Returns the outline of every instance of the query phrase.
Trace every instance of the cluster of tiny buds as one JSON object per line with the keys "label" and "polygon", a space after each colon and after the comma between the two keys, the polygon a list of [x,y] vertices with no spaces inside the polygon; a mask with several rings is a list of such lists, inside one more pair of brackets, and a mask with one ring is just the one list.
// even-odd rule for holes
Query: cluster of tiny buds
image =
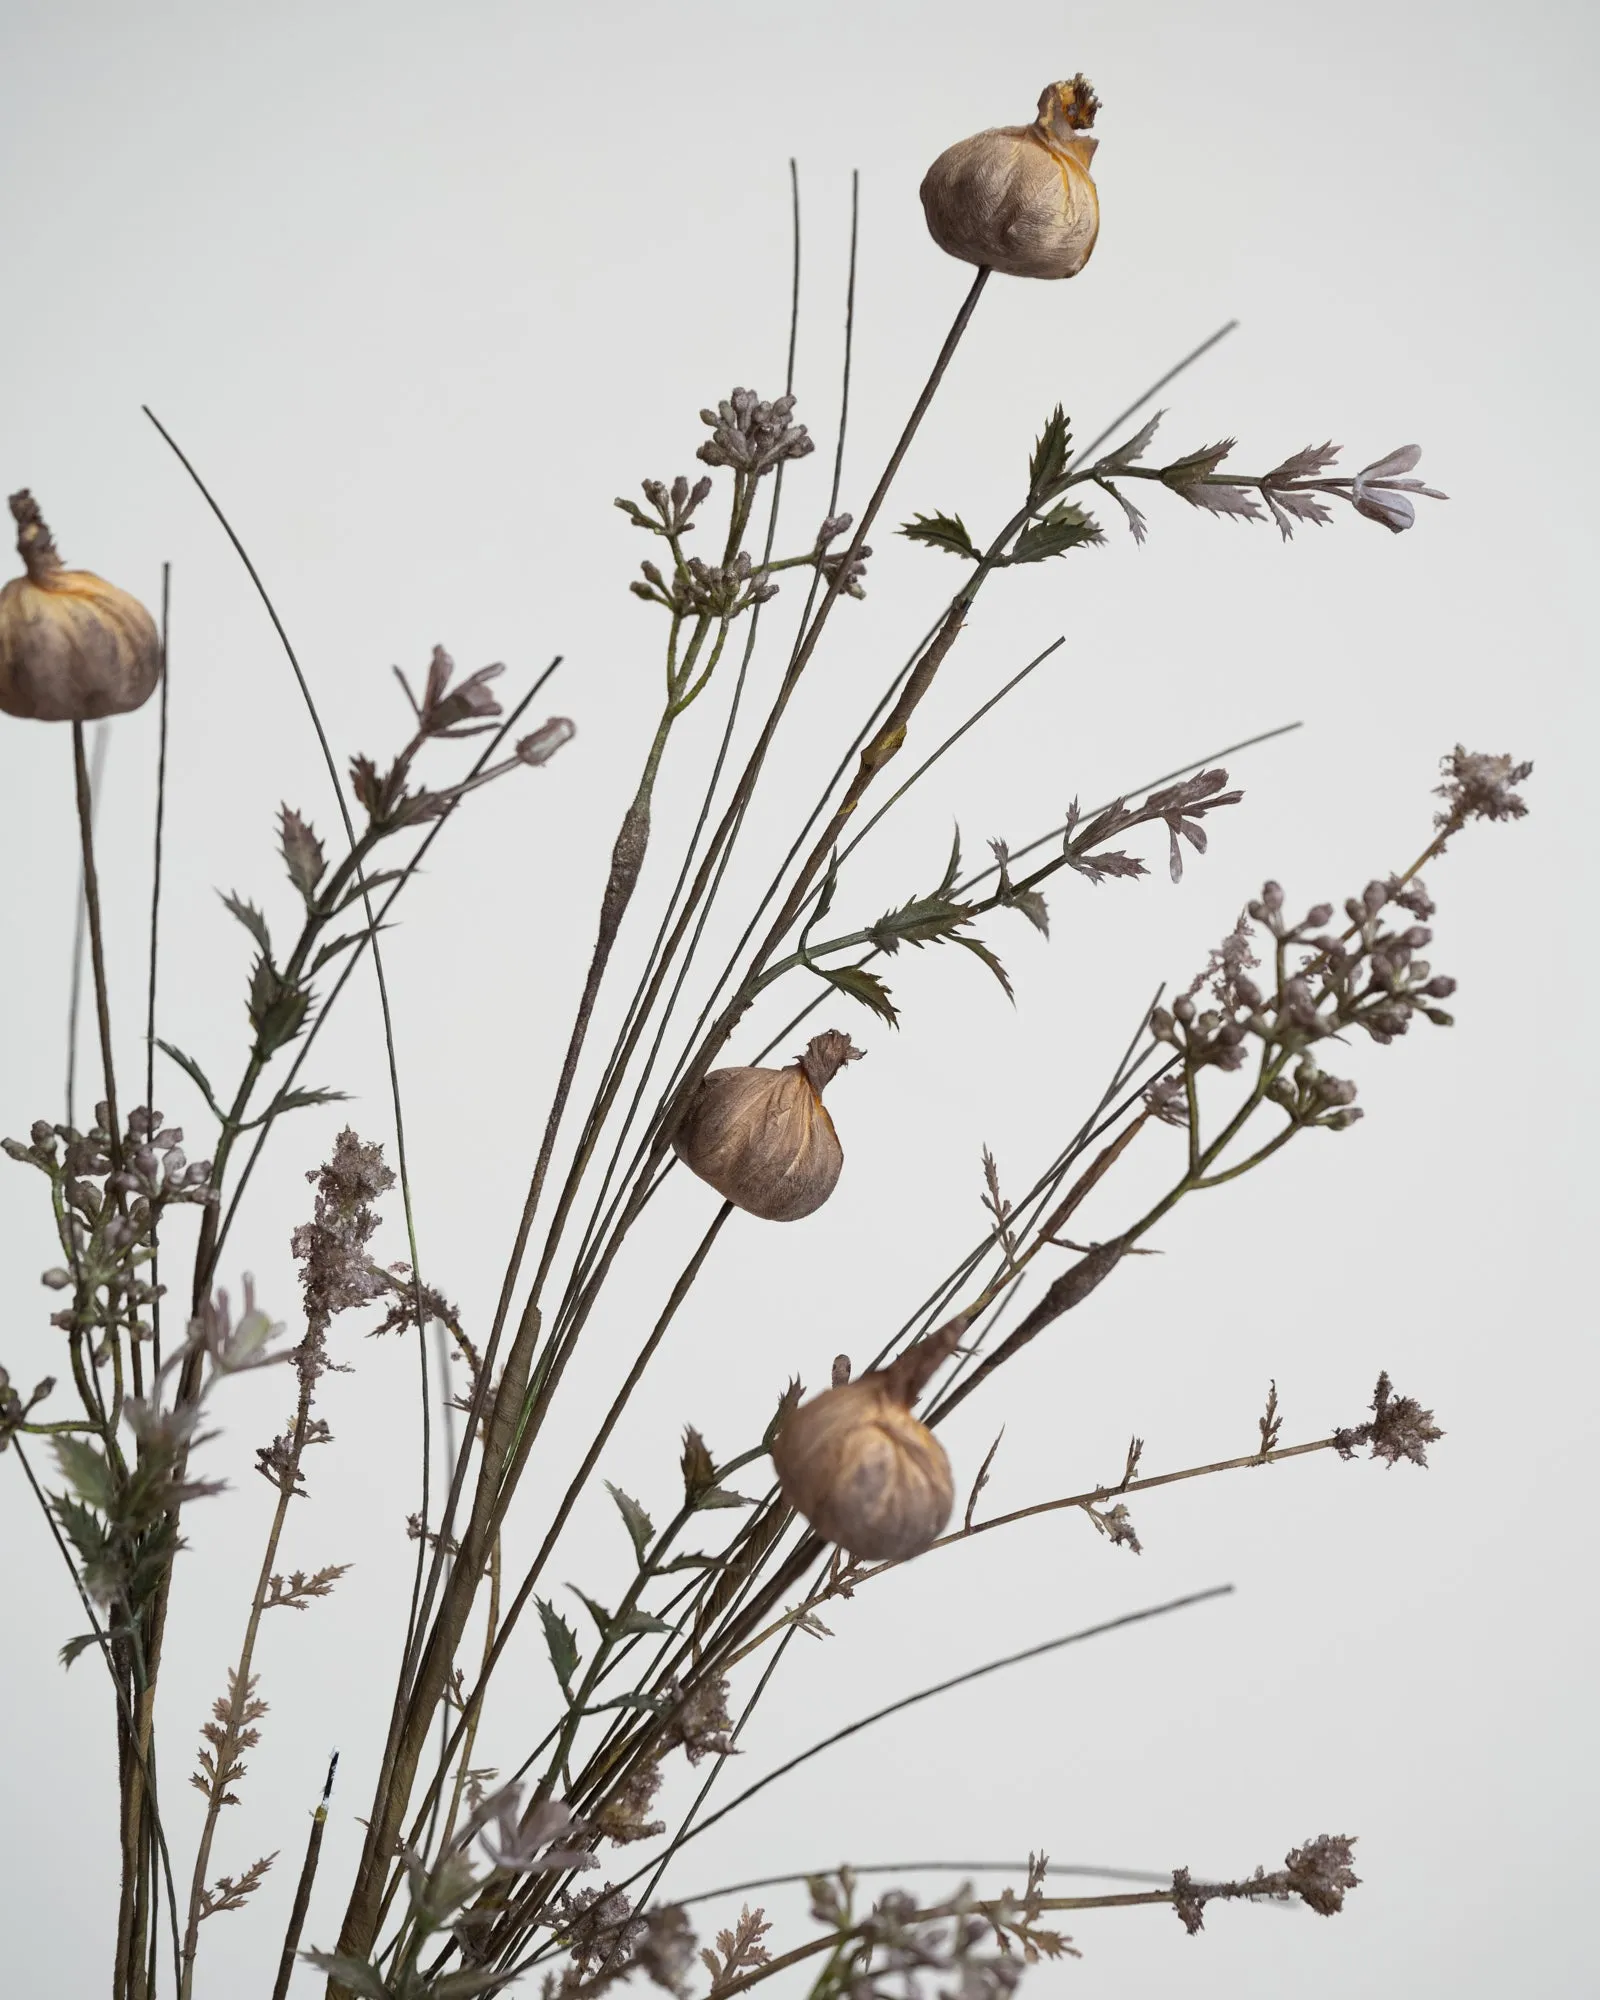
{"label": "cluster of tiny buds", "polygon": [[853,525],[853,514],[845,512],[824,519],[818,531],[813,557],[820,574],[829,582],[839,577],[838,589],[841,593],[859,600],[864,598],[865,565],[874,552],[870,545],[864,545],[847,560],[848,550],[830,556],[827,552],[831,544],[848,533]]}
{"label": "cluster of tiny buds", "polygon": [[[1317,904],[1296,923],[1286,918],[1282,886],[1270,880],[1247,908],[1247,917],[1274,938],[1281,972],[1275,993],[1266,996],[1245,968],[1259,963],[1248,950],[1248,924],[1242,924],[1213,956],[1209,1006],[1196,999],[1208,976],[1151,1017],[1152,1034],[1181,1052],[1190,1071],[1208,1065],[1232,1072],[1245,1063],[1249,1037],[1279,1049],[1295,1049],[1358,1026],[1379,1043],[1392,1042],[1420,1014],[1436,1025],[1449,1026],[1453,1018],[1436,1003],[1451,996],[1456,984],[1418,955],[1431,941],[1432,931],[1420,920],[1395,930],[1384,923],[1384,912],[1397,907],[1416,919],[1432,915],[1434,906],[1422,884],[1393,878],[1372,882],[1345,906],[1350,925],[1342,937],[1329,934],[1333,905]],[[1307,1054],[1291,1077],[1279,1075],[1268,1092],[1297,1122],[1344,1130],[1362,1114],[1353,1108],[1354,1084],[1325,1074]],[[1176,1088],[1150,1107],[1169,1122],[1179,1122]]]}
{"label": "cluster of tiny buds", "polygon": [[631,583],[631,592],[647,601],[663,604],[676,618],[701,617],[731,620],[752,606],[765,602],[776,595],[779,587],[756,571],[747,552],[741,551],[726,565],[713,566],[691,557],[668,582],[657,565],[646,560],[641,566],[644,580]]}
{"label": "cluster of tiny buds", "polygon": [[[96,1106],[96,1123],[86,1132],[41,1120],[31,1125],[29,1146],[10,1139],[1,1142],[9,1155],[58,1175],[67,1183],[69,1204],[83,1207],[82,1184],[103,1178],[106,1191],[133,1196],[136,1215],[145,1207],[176,1201],[205,1201],[209,1188],[211,1162],[190,1162],[182,1149],[182,1128],[162,1126],[160,1113],[139,1106],[130,1113],[121,1149],[121,1167],[113,1171],[109,1105],[103,1101]],[[89,1208],[96,1213],[100,1203],[88,1189]]]}
{"label": "cluster of tiny buds", "polygon": [[785,460],[803,458],[815,448],[805,426],[790,423],[796,399],[788,393],[770,402],[761,400],[753,391],[736,387],[729,398],[720,402],[715,410],[702,409],[701,420],[712,427],[712,435],[696,452],[701,461],[715,467],[729,467],[742,476],[759,478]]}
{"label": "cluster of tiny buds", "polygon": [[641,489],[658,518],[653,519],[632,500],[617,498],[613,504],[626,513],[636,526],[671,540],[693,531],[692,517],[711,492],[713,482],[708,476],[698,479],[692,487],[684,476],[678,475],[669,488],[660,480],[648,479],[641,482]]}
{"label": "cluster of tiny buds", "polygon": [[1293,1079],[1280,1075],[1268,1088],[1267,1096],[1283,1108],[1299,1125],[1318,1125],[1333,1130],[1343,1130],[1365,1115],[1354,1103],[1357,1092],[1354,1082],[1325,1074],[1307,1054],[1298,1060]]}

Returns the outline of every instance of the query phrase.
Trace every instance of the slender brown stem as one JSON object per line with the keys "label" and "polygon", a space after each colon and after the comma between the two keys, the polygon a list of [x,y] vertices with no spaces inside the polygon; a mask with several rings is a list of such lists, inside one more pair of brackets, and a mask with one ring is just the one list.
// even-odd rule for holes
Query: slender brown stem
{"label": "slender brown stem", "polygon": [[86,910],[99,1037],[108,1116],[109,1153],[115,1169],[121,1166],[121,1129],[118,1108],[101,910],[93,834],[93,793],[85,750],[82,722],[73,721],[72,730],[76,799],[82,858],[84,906]]}
{"label": "slender brown stem", "polygon": [[206,1876],[220,1811],[226,1801],[227,1787],[223,1780],[250,1697],[254,1650],[284,1523],[295,1491],[314,1387],[314,1377],[308,1372],[302,1375],[292,1435],[293,1443],[286,1467],[278,1474],[279,1492],[261,1563],[238,1660],[232,1679],[224,1742],[216,1747],[216,1776],[208,1792],[206,1810],[194,1864],[183,1944],[179,1980],[179,2000],[190,2000]]}
{"label": "slender brown stem", "polygon": [[340,1752],[336,1751],[332,1755],[320,1801],[314,1812],[302,1868],[289,1918],[271,2000],[286,2000],[317,1869]]}

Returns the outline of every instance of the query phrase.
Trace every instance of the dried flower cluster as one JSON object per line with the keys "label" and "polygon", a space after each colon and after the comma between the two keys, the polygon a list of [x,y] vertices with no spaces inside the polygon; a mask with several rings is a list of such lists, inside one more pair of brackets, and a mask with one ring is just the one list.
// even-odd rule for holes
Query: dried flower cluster
{"label": "dried flower cluster", "polygon": [[[590,2000],[639,1973],[680,2000],[727,2000],[797,1967],[817,2000],[1007,2000],[1030,1965],[1075,1951],[1051,1913],[1135,1902],[1172,1907],[1191,1933],[1217,1900],[1295,1900],[1331,1916],[1356,1884],[1349,1837],[1323,1836],[1242,1878],[1057,1898],[1040,1854],[998,1895],[860,1897],[852,1870],[805,1877],[816,1935],[781,1949],[765,1907],[744,1903],[702,1943],[683,1904],[655,1899],[686,1844],[770,1785],[910,1705],[1111,1628],[1092,1625],[937,1679],[766,1768],[751,1720],[798,1639],[831,1640],[821,1612],[899,1566],[1047,1512],[1070,1519],[1081,1543],[1135,1555],[1159,1531],[1141,1495],[1317,1452],[1425,1467],[1441,1427],[1383,1373],[1362,1419],[1288,1444],[1276,1380],[1260,1417],[1207,1463],[1146,1471],[1144,1438],[1111,1439],[1120,1476],[991,1510],[999,1435],[974,1470],[946,1423],[1023,1351],[1156,1248],[1176,1204],[1239,1182],[1304,1132],[1353,1126],[1357,1084],[1326,1069],[1330,1045],[1398,1043],[1418,1019],[1443,1027],[1455,982],[1431,967],[1433,901],[1420,878],[1470,822],[1520,819],[1529,764],[1457,748],[1444,760],[1432,838],[1412,866],[1299,916],[1269,881],[1177,996],[1151,1009],[1103,1088],[1020,1182],[985,1149],[977,1240],[920,1270],[921,1238],[884,1247],[922,1304],[894,1328],[835,1298],[813,1339],[872,1357],[809,1397],[771,1326],[737,1350],[771,1420],[716,1455],[662,1374],[663,1351],[733,1212],[795,1222],[836,1197],[870,1217],[875,1190],[842,1181],[843,1150],[823,1095],[861,1052],[836,1028],[769,1068],[818,1006],[860,1005],[888,1029],[903,1016],[877,962],[912,950],[979,965],[1016,1000],[986,920],[1070,935],[1078,887],[1145,879],[1153,844],[1173,885],[1207,852],[1214,815],[1243,803],[1220,754],[986,850],[993,860],[964,873],[960,833],[897,902],[858,901],[860,845],[1000,695],[929,747],[923,705],[1005,574],[1105,545],[1087,488],[1105,494],[1143,544],[1140,480],[1215,516],[1274,522],[1284,542],[1344,506],[1396,533],[1415,524],[1418,448],[1407,445],[1340,476],[1331,442],[1239,474],[1230,439],[1151,466],[1159,411],[1111,451],[1075,451],[1064,404],[1045,419],[993,533],[975,537],[957,512],[916,513],[900,532],[960,564],[926,566],[936,588],[924,639],[865,692],[844,689],[854,735],[769,880],[748,891],[749,828],[768,803],[789,705],[845,600],[863,597],[871,534],[992,272],[1055,279],[1081,272],[1098,240],[1093,91],[1080,75],[1045,89],[1034,124],[979,133],[942,153],[921,189],[933,240],[979,270],[872,497],[855,515],[841,507],[845,452],[792,539],[784,512],[815,445],[794,398],[739,388],[701,413],[700,478],[648,479],[618,507],[655,549],[630,589],[655,607],[661,674],[643,689],[650,740],[611,849],[586,966],[545,1114],[529,1125],[528,1178],[491,1318],[469,1331],[408,1240],[406,1263],[379,1257],[380,1204],[398,1184],[413,1228],[406,1155],[342,1129],[312,1182],[313,1214],[292,1233],[302,1326],[287,1349],[247,1279],[238,1315],[218,1282],[257,1160],[340,1094],[299,1076],[358,964],[381,961],[389,912],[456,813],[491,781],[548,762],[575,734],[565,716],[515,734],[543,678],[503,712],[504,664],[465,673],[436,646],[386,754],[351,757],[339,843],[285,802],[275,830],[291,920],[231,891],[222,906],[248,936],[247,1038],[232,1086],[158,1034],[156,960],[148,965],[149,1044],[183,1073],[216,1131],[211,1160],[190,1161],[179,1128],[145,1107],[119,1119],[107,942],[81,722],[144,701],[162,664],[149,615],[111,584],[64,568],[30,495],[12,497],[26,575],[0,590],[0,709],[73,722],[84,914],[105,1085],[90,1128],[42,1120],[4,1150],[43,1175],[61,1259],[44,1272],[52,1369],[26,1397],[0,1367],[0,1447],[39,1503],[89,1623],[61,1649],[106,1670],[116,1721],[119,1882],[113,2000],[194,1999],[206,1919],[284,1895],[277,2000],[300,1962],[326,1974],[331,2000],[465,2000],[536,1979],[543,2000]],[[263,1616],[320,1603],[350,1568],[299,1547],[306,1452],[333,1440],[315,1405],[322,1376],[388,1350],[339,1340],[335,1320],[369,1308],[365,1332],[413,1335],[451,1458],[404,1506],[413,1586],[378,1689],[371,1797],[337,1806],[363,1829],[337,1935],[301,1950],[312,1895],[338,1759],[329,1769],[291,1897],[273,1851],[211,1865],[269,1714],[256,1658]],[[174,1862],[156,1720],[187,1508],[220,1488],[196,1473],[230,1377],[279,1364],[291,1408],[245,1485],[267,1526],[237,1650],[198,1740],[199,1839]],[[642,1215],[680,1165],[723,1197],[653,1210],[690,1218],[649,1323],[601,1313],[622,1354],[592,1432],[569,1383]],[[611,1578],[564,1594],[567,1525],[603,1486],[621,1529]],[[774,660],[761,652],[782,572],[796,570],[806,601]],[[660,1448],[621,1468],[617,1426],[654,1414]],[[518,1761],[508,1781],[479,1760],[484,1718]],[[635,1499],[679,1456],[668,1507]],[[1205,1592],[1130,1612],[1116,1626],[1179,1612]],[[192,1252],[180,1313],[159,1281]],[[529,1494],[556,1473],[570,1482],[536,1519]],[[381,983],[398,1130],[401,1073]],[[54,1455],[50,1488],[32,1470],[35,1439]],[[549,1676],[524,1671],[529,1637],[548,1654]],[[661,827],[692,829],[662,866]],[[891,1036],[883,1061],[927,1060]],[[884,781],[909,744],[917,767]]]}

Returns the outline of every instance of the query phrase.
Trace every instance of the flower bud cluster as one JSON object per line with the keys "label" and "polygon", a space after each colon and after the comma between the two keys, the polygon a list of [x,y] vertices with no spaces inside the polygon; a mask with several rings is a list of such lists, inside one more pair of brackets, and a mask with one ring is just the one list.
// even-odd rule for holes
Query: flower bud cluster
{"label": "flower bud cluster", "polygon": [[141,1106],[130,1113],[120,1147],[112,1148],[109,1105],[101,1102],[88,1132],[36,1120],[26,1144],[11,1138],[0,1142],[8,1156],[46,1172],[55,1189],[60,1239],[71,1268],[54,1267],[41,1275],[48,1289],[75,1289],[74,1305],[52,1316],[52,1324],[67,1330],[102,1324],[109,1313],[139,1336],[145,1330],[125,1313],[153,1302],[158,1293],[134,1275],[153,1255],[155,1229],[161,1210],[174,1203],[202,1203],[210,1196],[211,1162],[189,1160],[182,1148],[182,1129],[163,1126],[160,1113]]}
{"label": "flower bud cluster", "polygon": [[655,563],[647,560],[640,565],[645,581],[630,584],[631,592],[644,600],[661,604],[679,618],[707,617],[730,621],[752,606],[775,597],[779,588],[755,568],[748,553],[742,550],[725,565],[713,566],[693,557],[679,567],[669,583]]}
{"label": "flower bud cluster", "polygon": [[627,514],[634,525],[672,541],[694,530],[692,517],[711,493],[713,483],[709,476],[702,476],[691,488],[687,479],[681,475],[674,479],[670,489],[660,480],[646,479],[641,482],[641,489],[657,518],[653,519],[633,501],[618,497],[613,504]]}
{"label": "flower bud cluster", "polygon": [[[1280,1073],[1267,1092],[1299,1124],[1342,1130],[1360,1118],[1352,1082],[1325,1074],[1310,1053],[1310,1045],[1357,1028],[1384,1045],[1405,1033],[1419,1014],[1435,1025],[1449,1026],[1453,1019],[1438,1003],[1454,992],[1455,980],[1435,973],[1421,954],[1433,936],[1425,922],[1397,923],[1394,911],[1417,919],[1434,913],[1424,886],[1393,879],[1371,882],[1345,905],[1349,928],[1337,937],[1327,930],[1334,913],[1331,904],[1313,905],[1297,923],[1286,916],[1283,888],[1270,880],[1247,908],[1247,918],[1275,941],[1276,988],[1268,994],[1246,970],[1248,925],[1235,932],[1213,956],[1211,984],[1202,994],[1203,981],[1151,1016],[1152,1034],[1181,1053],[1189,1073],[1208,1066],[1233,1072],[1245,1064],[1252,1041],[1268,1052],[1301,1053],[1293,1075]],[[1169,1122],[1180,1122],[1175,1085],[1150,1107]]]}
{"label": "flower bud cluster", "polygon": [[712,436],[698,448],[696,456],[707,465],[732,468],[737,474],[759,478],[785,461],[810,455],[815,446],[805,426],[791,423],[796,398],[788,393],[770,402],[762,400],[751,390],[737,388],[713,410],[703,408],[700,419],[712,428]]}

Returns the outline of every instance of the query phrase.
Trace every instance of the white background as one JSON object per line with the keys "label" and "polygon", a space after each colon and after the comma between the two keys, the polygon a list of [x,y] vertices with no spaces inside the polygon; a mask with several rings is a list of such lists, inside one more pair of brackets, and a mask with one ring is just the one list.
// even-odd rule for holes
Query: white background
{"label": "white background", "polygon": [[[286,932],[271,822],[282,799],[333,837],[335,810],[301,705],[247,579],[140,412],[148,401],[194,456],[275,592],[341,756],[398,742],[405,715],[388,669],[508,661],[513,683],[567,656],[540,711],[570,714],[577,742],[451,827],[389,942],[424,1266],[481,1333],[590,940],[604,857],[654,721],[660,618],[626,593],[645,549],[609,502],[644,476],[696,470],[697,410],[736,383],[781,387],[788,301],[787,158],[800,162],[806,263],[797,389],[821,446],[789,489],[798,547],[826,505],[840,350],[850,168],[862,171],[856,372],[843,504],[860,507],[969,278],[929,245],[915,189],[945,145],[987,124],[1027,119],[1045,81],[1082,67],[1103,96],[1100,247],[1070,287],[993,282],[874,540],[865,604],[844,604],[783,740],[750,868],[776,851],[955,570],[890,532],[917,507],[987,527],[1012,506],[1032,436],[1060,397],[1085,436],[1233,315],[1242,328],[1164,398],[1175,452],[1236,433],[1240,465],[1342,441],[1352,468],[1413,438],[1449,495],[1395,538],[1348,513],[1287,546],[1158,494],[1139,550],[1110,519],[1109,546],[997,580],[917,726],[926,746],[1057,632],[1067,645],[937,770],[864,852],[839,914],[863,918],[932,885],[957,817],[970,851],[1290,720],[1306,725],[1235,763],[1243,804],[1176,891],[1157,843],[1151,880],[1054,892],[1048,945],[1015,916],[988,930],[1018,982],[1016,1013],[965,955],[907,952],[891,969],[903,1031],[837,1010],[871,1057],[829,1094],[850,1156],[824,1212],[789,1231],[740,1219],[729,1232],[603,1467],[659,1515],[691,1420],[725,1453],[748,1439],[789,1375],[872,1350],[980,1228],[978,1150],[1020,1189],[1096,1095],[1115,1051],[1161,979],[1185,981],[1266,874],[1301,907],[1404,865],[1426,840],[1440,753],[1457,741],[1536,759],[1529,821],[1469,830],[1429,875],[1441,908],[1432,958],[1462,980],[1454,1032],[1351,1052],[1368,1118],[1182,1210],[1086,1309],[1061,1323],[951,1425],[959,1478],[1007,1425],[990,1492],[996,1508],[1115,1477],[1131,1431],[1147,1471],[1248,1451],[1269,1377],[1278,1382],[1287,1442],[1361,1416],[1379,1368],[1435,1408],[1448,1434],[1427,1473],[1333,1459],[1235,1474],[1140,1501],[1137,1560],[1056,1515],[932,1558],[838,1608],[836,1640],[794,1652],[747,1736],[742,1779],[814,1735],[985,1658],[1190,1589],[1233,1581],[1237,1594],[1014,1671],[892,1721],[792,1778],[684,1855],[677,1893],[783,1868],[1021,1855],[1204,1874],[1274,1865],[1322,1830],[1358,1833],[1361,1888],[1337,1922],[1266,1908],[1215,1911],[1200,1939],[1167,1911],[1073,1920],[1083,1960],[1031,1974],[1031,1991],[1316,1996],[1372,1989],[1465,1996],[1583,1991],[1593,1957],[1592,1289],[1580,1262],[1590,1185],[1594,706],[1579,565],[1591,543],[1593,14],[1574,5],[159,6],[19,3],[0,27],[0,478],[39,495],[68,557],[148,598],[175,565],[162,1031],[229,1078],[242,1060],[247,943],[214,888],[262,899]],[[262,1992],[270,1979],[307,1817],[332,1746],[345,1754],[308,1941],[330,1944],[359,1836],[409,1572],[403,1519],[415,1507],[415,1354],[340,1322],[340,1375],[283,1566],[356,1565],[331,1600],[266,1625],[258,1660],[272,1707],[213,1869],[284,1850],[255,1907],[206,1925],[200,1992]],[[114,1903],[112,1714],[91,1660],[54,1661],[82,1618],[13,1462],[4,1460],[0,1891],[7,1991],[103,1991]],[[6,1016],[0,1126],[58,1116],[75,885],[64,730],[9,721],[0,733]],[[180,1782],[235,1651],[270,1501],[251,1452],[282,1423],[281,1381],[232,1390],[208,1463],[228,1497],[194,1510],[174,1611],[161,1722],[167,1815],[180,1854],[200,1800]],[[678,1176],[620,1271],[525,1491],[513,1546],[525,1550],[711,1197]],[[100,815],[125,1102],[141,1067],[155,708],[115,724]],[[226,1272],[292,1324],[289,1234],[337,1113],[303,1113],[281,1131]],[[1,1359],[21,1385],[62,1369],[35,1273],[56,1260],[41,1184],[6,1166]],[[391,1130],[370,977],[357,985],[307,1073],[352,1091],[364,1135]],[[540,1649],[519,1652],[487,1732],[487,1761],[510,1763],[545,1724],[551,1682]],[[658,896],[714,734],[704,704],[674,742],[647,879]],[[605,1500],[580,1515],[554,1574],[615,1592],[626,1547]],[[1082,1225],[1100,1235],[1132,1215],[1172,1166],[1156,1133]],[[205,1118],[171,1071],[157,1090],[206,1151]],[[799,592],[773,606],[768,678]],[[784,1942],[805,1934],[799,1901],[778,1899]]]}

